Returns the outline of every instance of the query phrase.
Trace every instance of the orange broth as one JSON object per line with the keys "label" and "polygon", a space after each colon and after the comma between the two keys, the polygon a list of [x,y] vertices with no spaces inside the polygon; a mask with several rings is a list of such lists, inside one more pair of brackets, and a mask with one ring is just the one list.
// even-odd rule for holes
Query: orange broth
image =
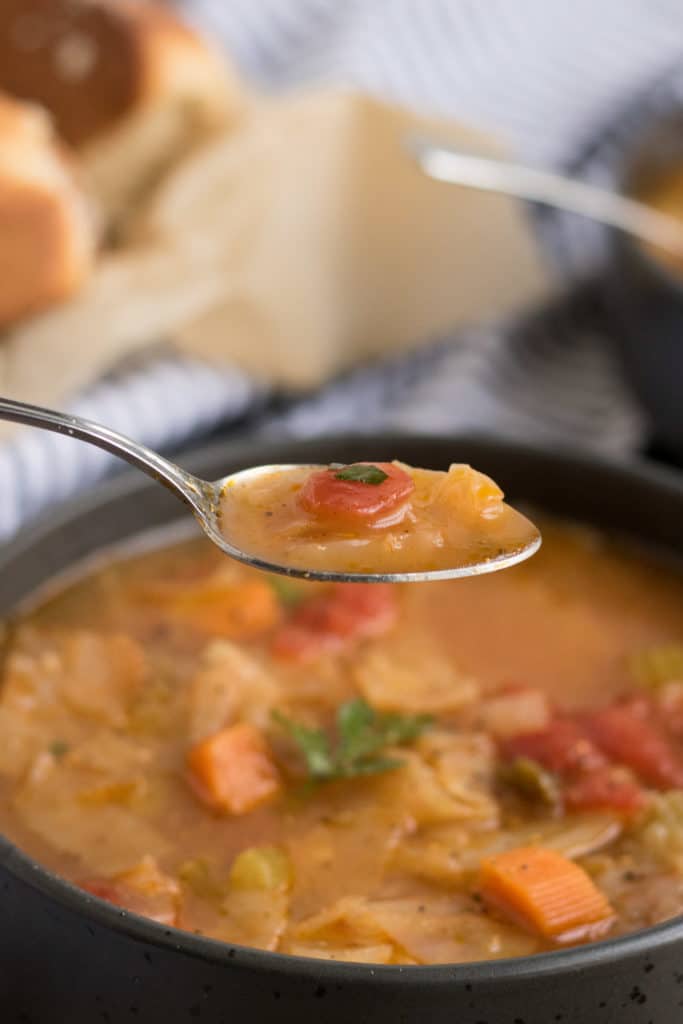
{"label": "orange broth", "polygon": [[[323,958],[398,964],[453,962],[523,955],[642,928],[683,911],[683,582],[667,569],[613,546],[591,531],[544,522],[544,548],[533,560],[505,572],[462,581],[390,586],[296,583],[260,574],[227,560],[206,542],[197,541],[109,564],[7,626],[0,665],[0,827],[9,838],[53,871],[100,897],[156,920],[233,943]],[[334,757],[339,754],[338,709],[350,707],[392,739],[381,751],[332,766],[339,776],[315,780],[288,723],[319,731]],[[509,873],[529,851],[540,872],[555,870],[592,909],[590,923],[578,904],[554,922]]]}

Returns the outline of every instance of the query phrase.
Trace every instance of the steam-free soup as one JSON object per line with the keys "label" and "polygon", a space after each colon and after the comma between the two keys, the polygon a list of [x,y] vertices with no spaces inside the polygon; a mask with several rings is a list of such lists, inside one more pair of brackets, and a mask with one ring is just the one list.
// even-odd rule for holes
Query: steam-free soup
{"label": "steam-free soup", "polygon": [[683,584],[663,568],[614,548],[592,532],[545,523],[543,551],[528,563],[498,574],[461,581],[404,586],[299,584],[260,575],[226,559],[207,543],[196,542],[110,564],[5,629],[0,684],[0,828],[41,863],[96,897],[161,922],[233,943],[327,959],[415,965],[516,956],[631,932],[683,910]]}

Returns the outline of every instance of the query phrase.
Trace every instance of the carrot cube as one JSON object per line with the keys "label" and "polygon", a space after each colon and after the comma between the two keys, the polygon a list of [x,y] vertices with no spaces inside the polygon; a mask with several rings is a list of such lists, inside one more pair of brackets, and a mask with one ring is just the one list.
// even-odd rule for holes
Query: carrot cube
{"label": "carrot cube", "polygon": [[225,813],[236,815],[245,814],[276,795],[280,789],[280,777],[266,740],[256,727],[248,723],[241,723],[223,729],[204,740],[191,749],[187,759],[191,783],[197,794],[208,806]]}
{"label": "carrot cube", "polygon": [[595,940],[606,933],[614,920],[614,913],[605,896],[581,867],[552,849],[529,845],[502,852],[483,861],[480,870],[481,894],[488,906],[519,926],[559,944],[568,944]]}

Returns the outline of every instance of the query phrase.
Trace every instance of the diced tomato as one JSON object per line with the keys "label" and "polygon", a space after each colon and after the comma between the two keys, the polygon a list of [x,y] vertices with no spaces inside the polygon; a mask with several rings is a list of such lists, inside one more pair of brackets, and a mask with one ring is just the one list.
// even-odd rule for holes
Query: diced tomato
{"label": "diced tomato", "polygon": [[593,810],[612,809],[627,814],[632,814],[642,809],[646,802],[645,794],[635,781],[625,776],[623,772],[611,765],[584,775],[565,786],[563,793],[566,804],[569,808],[577,810]]}
{"label": "diced tomato", "polygon": [[315,515],[348,522],[372,524],[375,520],[386,517],[397,511],[414,489],[414,481],[406,471],[392,463],[369,463],[387,475],[379,484],[337,478],[338,469],[332,468],[312,473],[304,485],[299,499],[302,506],[309,512]]}
{"label": "diced tomato", "polygon": [[147,856],[130,869],[110,879],[92,879],[79,882],[80,888],[103,900],[166,925],[177,925],[181,894],[178,882],[171,876],[160,870],[154,858]]}
{"label": "diced tomato", "polygon": [[119,906],[125,906],[120,888],[108,881],[97,879],[82,880],[78,882],[78,887],[103,900]]}
{"label": "diced tomato", "polygon": [[607,765],[607,759],[596,747],[580,724],[569,717],[557,717],[543,730],[521,734],[503,739],[500,748],[507,757],[525,757],[538,762],[547,769],[563,776],[575,773],[595,771]]}
{"label": "diced tomato", "polygon": [[647,784],[663,789],[683,786],[683,759],[667,737],[664,731],[647,713],[647,705],[640,701],[612,705],[599,710],[585,717],[586,727],[595,744],[611,759],[628,766]]}
{"label": "diced tomato", "polygon": [[506,757],[525,757],[536,761],[559,777],[562,783],[562,794],[567,807],[574,809],[611,809],[624,814],[631,814],[644,807],[645,797],[640,786],[612,761],[594,742],[586,725],[570,717],[556,717],[545,730],[505,738],[500,741],[500,749]]}
{"label": "diced tomato", "polygon": [[280,658],[302,662],[312,661],[324,654],[343,650],[356,640],[383,634],[393,626],[397,615],[396,593],[390,584],[337,584],[325,593],[297,606],[288,620],[275,634],[272,647],[273,653]]}
{"label": "diced tomato", "polygon": [[666,730],[667,734],[678,740],[683,739],[683,682],[673,681],[662,686],[658,692],[656,701],[658,713]]}

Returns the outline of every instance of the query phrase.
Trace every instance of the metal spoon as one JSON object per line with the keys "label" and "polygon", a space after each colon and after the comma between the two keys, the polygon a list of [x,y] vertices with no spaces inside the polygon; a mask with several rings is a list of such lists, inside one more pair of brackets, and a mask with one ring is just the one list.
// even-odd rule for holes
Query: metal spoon
{"label": "metal spoon", "polygon": [[541,535],[530,522],[528,542],[516,548],[474,564],[455,565],[451,568],[399,573],[361,573],[299,568],[278,564],[243,550],[222,532],[220,518],[221,502],[227,485],[255,480],[267,473],[296,468],[292,466],[259,466],[243,470],[212,482],[197,477],[150,449],[109,428],[82,418],[0,397],[0,419],[37,427],[88,442],[128,462],[167,487],[173,494],[189,505],[203,530],[210,540],[231,557],[259,569],[305,579],[344,582],[407,582],[462,577],[488,573],[509,567],[530,557],[540,548]]}
{"label": "metal spoon", "polygon": [[405,143],[424,172],[433,179],[480,190],[501,193],[548,205],[584,216],[623,231],[679,257],[683,257],[683,221],[660,212],[646,204],[602,188],[587,184],[550,172],[543,171],[506,160],[480,156],[440,142],[422,137],[410,137]]}

